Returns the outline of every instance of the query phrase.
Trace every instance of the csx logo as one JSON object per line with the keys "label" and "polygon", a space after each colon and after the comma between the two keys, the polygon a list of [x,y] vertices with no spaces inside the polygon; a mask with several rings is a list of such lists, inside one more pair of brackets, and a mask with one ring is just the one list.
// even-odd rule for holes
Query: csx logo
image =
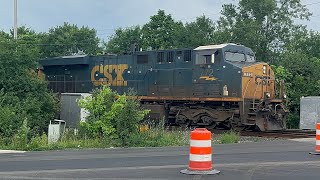
{"label": "csx logo", "polygon": [[124,80],[123,75],[122,75],[125,70],[128,69],[128,64],[117,64],[115,65],[104,65],[106,66],[100,65],[94,66],[91,71],[91,80],[95,87],[96,86],[102,85],[121,86],[127,86],[127,81]]}

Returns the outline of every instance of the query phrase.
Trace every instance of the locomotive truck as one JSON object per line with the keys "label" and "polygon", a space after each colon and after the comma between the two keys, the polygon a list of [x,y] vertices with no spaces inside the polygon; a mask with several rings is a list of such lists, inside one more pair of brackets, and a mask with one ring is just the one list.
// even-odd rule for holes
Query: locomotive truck
{"label": "locomotive truck", "polygon": [[244,128],[264,131],[271,130],[281,130],[286,128],[286,121],[287,111],[284,104],[286,96],[282,91],[276,98],[275,83],[275,73],[268,64],[263,62],[257,62],[254,53],[250,48],[240,45],[229,43],[224,44],[200,46],[195,48],[151,51],[133,51],[127,54],[117,55],[109,54],[96,56],[78,55],[51,58],[40,60],[41,70],[52,91],[58,93],[87,93],[106,84],[119,93],[123,93],[132,87],[136,92],[142,106],[151,110],[149,118],[158,119],[165,118],[167,124],[178,125],[183,127],[196,126],[211,128]]}

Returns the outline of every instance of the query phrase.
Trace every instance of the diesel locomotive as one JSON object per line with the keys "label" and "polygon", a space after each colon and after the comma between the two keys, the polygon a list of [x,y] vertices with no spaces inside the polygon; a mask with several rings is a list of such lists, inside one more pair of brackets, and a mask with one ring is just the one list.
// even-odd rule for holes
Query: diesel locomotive
{"label": "diesel locomotive", "polygon": [[40,60],[41,70],[52,91],[58,93],[88,93],[102,85],[107,85],[119,93],[126,92],[130,87],[135,90],[142,106],[151,110],[149,118],[156,119],[165,118],[167,123],[184,127],[193,126],[200,126],[210,128],[240,128],[257,129],[262,131],[273,130],[281,130],[286,128],[286,121],[287,111],[284,104],[286,96],[282,91],[276,96],[276,86],[275,75],[269,64],[262,62],[257,62],[254,53],[250,48],[240,45],[229,43],[225,44],[201,46],[195,48],[183,49],[148,51],[134,51],[128,54],[116,55],[109,54],[96,56],[79,55],[52,58]]}

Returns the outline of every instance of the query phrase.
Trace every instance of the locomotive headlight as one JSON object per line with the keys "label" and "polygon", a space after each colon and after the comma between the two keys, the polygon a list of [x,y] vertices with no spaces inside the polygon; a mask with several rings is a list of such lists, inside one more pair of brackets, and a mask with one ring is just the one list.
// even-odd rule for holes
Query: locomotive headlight
{"label": "locomotive headlight", "polygon": [[266,98],[270,98],[271,96],[272,95],[268,92],[265,94]]}
{"label": "locomotive headlight", "polygon": [[266,74],[266,70],[267,68],[264,64],[263,69],[263,74]]}

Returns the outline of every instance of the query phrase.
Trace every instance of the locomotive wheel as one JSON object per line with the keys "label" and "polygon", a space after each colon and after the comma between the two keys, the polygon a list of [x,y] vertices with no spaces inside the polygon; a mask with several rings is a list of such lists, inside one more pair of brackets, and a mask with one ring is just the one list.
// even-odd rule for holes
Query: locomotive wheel
{"label": "locomotive wheel", "polygon": [[216,128],[217,127],[217,123],[216,122],[212,122],[211,124],[207,126],[208,130],[211,130]]}
{"label": "locomotive wheel", "polygon": [[187,118],[187,117],[181,114],[179,114],[176,118],[176,124],[180,126],[182,128],[186,129],[190,126],[190,122]]}
{"label": "locomotive wheel", "polygon": [[220,127],[224,129],[228,130],[232,129],[232,124],[230,120],[227,120],[219,124]]}
{"label": "locomotive wheel", "polygon": [[216,128],[217,125],[215,121],[208,115],[204,115],[200,117],[200,120],[205,124],[209,124],[205,126],[207,129],[212,129]]}
{"label": "locomotive wheel", "polygon": [[201,121],[205,124],[211,124],[213,121],[211,117],[207,115],[202,115],[200,118]]}

